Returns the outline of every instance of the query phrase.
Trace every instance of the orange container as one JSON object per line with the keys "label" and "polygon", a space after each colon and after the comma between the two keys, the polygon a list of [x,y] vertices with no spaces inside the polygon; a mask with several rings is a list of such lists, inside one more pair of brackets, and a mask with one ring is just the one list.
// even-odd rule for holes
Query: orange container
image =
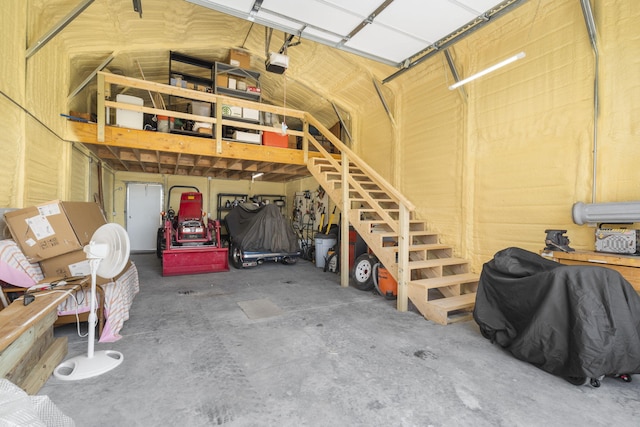
{"label": "orange container", "polygon": [[283,135],[279,133],[274,132],[264,131],[262,135],[262,144],[266,146],[271,146],[275,147],[288,148],[288,135]]}
{"label": "orange container", "polygon": [[397,282],[385,267],[378,267],[378,284],[380,292],[385,296],[391,296],[389,295],[397,296]]}

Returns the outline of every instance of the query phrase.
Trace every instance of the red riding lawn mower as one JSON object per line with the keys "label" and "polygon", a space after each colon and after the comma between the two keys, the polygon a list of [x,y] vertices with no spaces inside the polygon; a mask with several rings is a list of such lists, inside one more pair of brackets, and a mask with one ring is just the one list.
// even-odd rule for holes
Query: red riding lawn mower
{"label": "red riding lawn mower", "polygon": [[[203,209],[203,199],[202,194],[197,187],[189,186],[171,186],[167,196],[167,210],[162,213],[163,226],[158,229],[157,240],[157,256],[162,260],[162,275],[165,276],[228,271],[228,248],[222,248],[220,237],[220,224],[218,220],[209,219]],[[178,188],[196,190],[181,193],[180,204],[177,214],[170,206],[172,191]]]}

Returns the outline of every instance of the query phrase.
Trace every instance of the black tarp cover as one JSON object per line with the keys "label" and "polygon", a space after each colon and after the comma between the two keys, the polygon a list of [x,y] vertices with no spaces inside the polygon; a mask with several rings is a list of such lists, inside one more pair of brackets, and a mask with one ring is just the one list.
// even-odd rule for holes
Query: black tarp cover
{"label": "black tarp cover", "polygon": [[567,378],[597,378],[608,375],[640,373],[640,298],[631,285],[615,270],[597,266],[575,266],[563,265],[531,252],[517,248],[508,248],[497,253],[492,260],[485,264],[481,273],[473,316],[484,337],[502,346],[520,360],[526,361],[552,374]]}
{"label": "black tarp cover", "polygon": [[235,206],[226,216],[225,220],[232,244],[236,245],[243,251],[277,253],[295,253],[299,251],[298,239],[294,231],[280,211],[279,207],[273,204],[269,204],[259,207],[249,204]]}

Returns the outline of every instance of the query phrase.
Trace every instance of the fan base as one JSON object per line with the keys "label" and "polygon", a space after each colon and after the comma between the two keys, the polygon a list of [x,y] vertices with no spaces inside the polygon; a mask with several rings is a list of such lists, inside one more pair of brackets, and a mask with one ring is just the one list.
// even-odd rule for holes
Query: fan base
{"label": "fan base", "polygon": [[120,352],[109,350],[104,351],[96,351],[91,359],[86,355],[77,356],[67,360],[58,365],[54,371],[55,378],[68,381],[79,380],[94,377],[110,371],[120,365],[123,361],[124,356]]}

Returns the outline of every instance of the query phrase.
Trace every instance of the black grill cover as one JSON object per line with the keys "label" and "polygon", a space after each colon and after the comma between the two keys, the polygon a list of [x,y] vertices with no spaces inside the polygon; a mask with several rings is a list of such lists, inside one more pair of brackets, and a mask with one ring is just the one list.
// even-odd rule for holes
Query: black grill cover
{"label": "black grill cover", "polygon": [[295,253],[299,251],[299,245],[297,237],[292,227],[281,213],[279,207],[273,204],[269,204],[259,207],[249,204],[239,204],[226,215],[225,220],[232,244],[237,246],[244,251],[276,253]]}
{"label": "black grill cover", "polygon": [[607,375],[640,373],[640,297],[629,283],[615,270],[597,266],[569,266],[560,264],[520,248],[507,248],[495,254],[494,258],[483,266],[473,315],[484,337],[502,346],[520,360],[526,361],[552,374],[567,378],[597,378]]}

